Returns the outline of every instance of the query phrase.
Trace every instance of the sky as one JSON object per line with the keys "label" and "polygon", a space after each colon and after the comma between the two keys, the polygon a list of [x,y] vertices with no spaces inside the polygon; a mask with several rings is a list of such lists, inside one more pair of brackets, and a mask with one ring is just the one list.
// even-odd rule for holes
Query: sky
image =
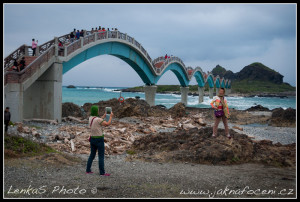
{"label": "sky", "polygon": [[[220,65],[228,70],[235,72],[254,62],[260,62],[278,72],[284,76],[283,80],[296,87],[296,23],[297,9],[296,4],[195,4],[3,4],[3,57],[7,56],[21,45],[25,44],[30,45],[33,37],[41,44],[54,38],[71,32],[74,28],[90,30],[96,27],[114,28],[133,37],[145,48],[152,59],[168,54],[181,58],[185,65],[195,68],[199,66],[204,72],[211,71],[216,65]],[[126,63],[120,59],[109,55],[101,55],[88,60],[78,65],[63,75],[63,85],[92,86],[119,87],[129,87],[145,85],[137,73]],[[179,85],[179,81],[173,72],[169,71],[158,81],[157,85]],[[189,85],[197,84],[194,77]]]}

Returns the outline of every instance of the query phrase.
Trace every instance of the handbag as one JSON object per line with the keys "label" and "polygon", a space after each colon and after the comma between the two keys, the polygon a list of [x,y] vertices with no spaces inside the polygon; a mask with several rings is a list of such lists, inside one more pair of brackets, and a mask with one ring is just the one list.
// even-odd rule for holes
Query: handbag
{"label": "handbag", "polygon": [[[90,127],[92,126],[93,120],[97,117],[94,117],[91,122]],[[89,143],[91,140],[91,135],[89,138]]]}
{"label": "handbag", "polygon": [[224,111],[222,110],[215,110],[214,113],[217,118],[219,118],[223,116],[224,115]]}

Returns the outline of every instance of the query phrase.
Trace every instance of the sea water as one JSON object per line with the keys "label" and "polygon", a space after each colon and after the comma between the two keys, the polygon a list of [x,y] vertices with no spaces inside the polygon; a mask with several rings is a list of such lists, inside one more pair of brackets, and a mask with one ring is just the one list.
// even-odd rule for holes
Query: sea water
{"label": "sea water", "polygon": [[[97,103],[102,100],[105,101],[114,98],[118,99],[120,95],[126,99],[131,98],[140,97],[140,99],[145,99],[145,94],[141,92],[134,93],[132,92],[123,92],[121,93],[120,89],[125,89],[128,87],[87,87],[81,86],[74,88],[68,88],[64,86],[62,88],[62,103],[71,102],[80,106],[86,103]],[[244,110],[256,105],[261,105],[270,109],[270,110],[281,107],[284,109],[286,109],[290,107],[296,109],[296,97],[278,98],[280,97],[231,97],[230,95],[226,97],[230,108],[234,108],[240,110]],[[155,105],[163,105],[170,108],[181,101],[181,95],[173,94],[163,94],[157,93],[155,97]],[[208,96],[204,96],[203,102],[198,105],[198,96],[188,96],[188,107],[206,108],[210,108],[210,103],[212,100]]]}

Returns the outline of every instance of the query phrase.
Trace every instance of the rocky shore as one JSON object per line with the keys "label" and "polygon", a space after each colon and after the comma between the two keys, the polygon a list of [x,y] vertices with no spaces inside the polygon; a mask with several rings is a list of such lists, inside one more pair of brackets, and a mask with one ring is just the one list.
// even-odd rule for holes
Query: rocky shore
{"label": "rocky shore", "polygon": [[[63,122],[59,124],[57,122],[49,120],[27,120],[23,123],[18,123],[13,127],[10,128],[10,133],[20,135],[24,137],[29,136],[35,140],[43,142],[59,151],[80,154],[89,154],[90,150],[90,146],[88,140],[90,132],[87,126],[89,113],[91,105],[98,105],[100,110],[104,113],[104,108],[108,106],[112,107],[115,115],[111,126],[104,128],[105,138],[105,151],[107,155],[116,154],[121,154],[131,149],[134,142],[148,135],[171,136],[166,134],[183,136],[183,134],[192,135],[192,129],[203,130],[205,131],[203,142],[207,139],[210,143],[218,145],[218,142],[211,142],[210,138],[214,121],[213,111],[210,109],[204,109],[186,108],[181,102],[169,109],[159,106],[150,107],[144,100],[128,98],[122,105],[115,99],[93,103],[87,103],[80,107],[72,103],[63,103]],[[233,135],[234,133],[242,134],[245,128],[248,143],[251,143],[251,138],[260,140],[264,138],[278,144],[291,144],[295,142],[295,129],[296,117],[295,110],[290,108],[285,110],[279,108],[271,111],[261,106],[256,106],[244,111],[231,109],[231,115],[229,121]],[[284,129],[277,128],[273,130],[274,126],[288,127]],[[262,126],[250,126],[252,124],[257,124]],[[278,134],[272,135],[275,130]],[[220,129],[224,125],[220,123]],[[259,128],[265,129],[259,132]],[[240,144],[237,140],[233,141]],[[291,131],[287,134],[284,132]],[[240,138],[240,135],[235,136]]]}
{"label": "rocky shore", "polygon": [[[265,92],[249,93],[231,92],[230,96],[235,97],[277,97],[282,98],[295,97],[296,95],[296,91],[287,91],[285,92],[281,92],[273,93],[271,92],[267,93]],[[120,91],[125,92],[134,92],[132,93],[140,92],[144,92],[143,88],[126,88],[128,89],[123,89]],[[171,91],[167,90],[168,91],[159,91],[160,94],[170,94],[181,95],[181,93],[179,90],[175,91]],[[198,92],[197,91],[193,91],[188,93],[189,96],[199,96]],[[204,96],[208,96],[209,94],[206,90],[204,93]],[[215,93],[214,94],[215,96]]]}
{"label": "rocky shore", "polygon": [[[90,190],[92,188],[86,186],[88,178],[97,191],[97,195],[91,194],[83,196],[85,197],[193,197],[190,195],[179,194],[185,187],[196,188],[198,184],[193,180],[195,176],[201,181],[205,180],[199,186],[205,186],[212,190],[215,187],[225,187],[230,183],[241,188],[245,185],[254,187],[269,188],[275,184],[281,184],[292,189],[295,187],[294,175],[296,164],[296,141],[295,114],[293,109],[284,109],[269,110],[259,106],[246,110],[231,110],[231,116],[229,124],[231,139],[226,138],[222,123],[220,123],[217,138],[211,137],[214,120],[212,109],[189,108],[180,103],[169,109],[160,106],[150,107],[144,100],[128,98],[121,106],[116,99],[94,103],[87,103],[81,107],[70,103],[63,103],[63,123],[58,123],[52,120],[27,120],[9,127],[8,135],[21,136],[47,145],[64,154],[72,156],[72,158],[53,153],[35,157],[22,158],[20,161],[22,166],[18,166],[14,159],[5,155],[5,190],[8,190],[10,185],[16,186],[26,186],[30,180],[34,179],[35,186],[42,186],[41,182],[47,183],[48,187],[79,184]],[[90,134],[87,124],[90,108],[94,104],[98,105],[100,109],[104,114],[104,107],[111,106],[115,115],[111,126],[104,128],[105,140],[105,153],[108,171],[113,173],[112,178],[95,181],[93,176],[85,176],[84,172],[86,163],[90,150],[88,139]],[[269,170],[268,186],[257,184],[256,180],[261,179],[261,173],[267,172]],[[80,197],[72,195],[62,195],[49,193],[49,195],[35,195],[29,197]],[[243,177],[232,181],[241,168],[243,171]],[[23,197],[20,195],[9,195],[5,192],[6,197]],[[18,176],[23,182],[15,181],[13,176]],[[93,169],[97,172],[97,163],[93,163]],[[31,166],[35,164],[39,169],[44,168],[39,171]],[[174,166],[180,169],[171,173]],[[255,195],[241,195],[245,197],[255,197]],[[183,183],[178,176],[186,178]],[[266,197],[289,197],[276,195]],[[186,174],[182,171],[193,173],[193,175]],[[66,178],[71,171],[72,177]],[[223,176],[221,170],[228,174]],[[208,183],[211,179],[216,183]],[[257,172],[250,172],[251,168]],[[219,180],[212,176],[219,176]],[[209,197],[200,195],[195,197]],[[241,197],[232,195],[227,197]],[[68,171],[69,166],[73,167]],[[274,169],[278,169],[275,173]]]}

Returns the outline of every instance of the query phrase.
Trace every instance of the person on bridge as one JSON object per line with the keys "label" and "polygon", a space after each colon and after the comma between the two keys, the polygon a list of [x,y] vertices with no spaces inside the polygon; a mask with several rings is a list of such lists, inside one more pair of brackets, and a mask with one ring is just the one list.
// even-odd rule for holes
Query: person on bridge
{"label": "person on bridge", "polygon": [[218,95],[214,97],[211,103],[212,108],[213,108],[217,111],[224,111],[222,112],[220,117],[217,117],[215,114],[215,122],[213,128],[213,133],[212,137],[214,137],[217,135],[217,131],[219,123],[221,120],[222,119],[225,129],[225,133],[226,133],[228,138],[230,139],[231,137],[229,133],[228,125],[229,111],[227,100],[224,96],[225,94],[225,90],[224,88],[220,88]]}
{"label": "person on bridge", "polygon": [[80,37],[84,37],[84,30],[82,29],[80,33]]}
{"label": "person on bridge", "polygon": [[71,32],[70,35],[70,43],[73,43],[74,41],[75,36],[73,32]]}
{"label": "person on bridge", "polygon": [[105,38],[105,33],[106,31],[104,27],[103,26],[102,30],[99,30],[100,34],[101,32],[101,37],[104,38]]}
{"label": "person on bridge", "polygon": [[80,36],[80,34],[79,30],[77,30],[76,35],[76,40],[79,40]]}
{"label": "person on bridge", "polygon": [[165,61],[168,57],[167,53],[165,56]]}
{"label": "person on bridge", "polygon": [[35,39],[32,39],[32,49],[33,51],[32,56],[35,56],[36,54],[36,50],[38,42],[38,39],[36,42]]}
{"label": "person on bridge", "polygon": [[63,56],[64,51],[64,47],[62,42],[60,41],[59,40],[58,49],[59,47],[58,53],[59,51],[59,55]]}
{"label": "person on bridge", "polygon": [[91,115],[89,118],[89,126],[91,129],[91,136],[90,140],[91,152],[87,162],[86,173],[88,174],[93,173],[91,170],[92,163],[95,157],[97,149],[98,151],[98,158],[100,175],[103,176],[110,176],[110,174],[109,173],[105,173],[104,164],[104,157],[105,149],[104,140],[104,136],[102,127],[110,125],[112,120],[113,114],[112,112],[111,112],[109,121],[107,123],[104,119],[106,116],[106,111],[105,113],[101,118],[97,116],[99,116],[99,111],[98,106],[95,105],[91,107]]}
{"label": "person on bridge", "polygon": [[21,70],[25,69],[26,64],[25,63],[25,57],[22,57],[21,61],[19,63],[19,71],[23,71]]}
{"label": "person on bridge", "polygon": [[20,68],[17,61],[15,60],[14,59],[14,64],[13,65],[9,71],[15,71],[20,72]]}

